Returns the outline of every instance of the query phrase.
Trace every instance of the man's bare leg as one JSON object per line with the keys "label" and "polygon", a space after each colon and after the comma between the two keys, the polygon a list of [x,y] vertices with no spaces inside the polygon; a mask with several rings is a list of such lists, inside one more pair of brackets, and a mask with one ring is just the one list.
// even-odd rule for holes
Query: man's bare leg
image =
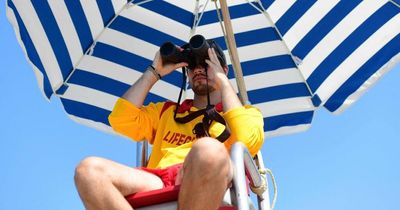
{"label": "man's bare leg", "polygon": [[179,195],[178,210],[213,210],[218,208],[223,198],[224,194],[230,183],[233,177],[232,164],[228,153],[223,144],[216,140],[208,137],[206,138],[202,138],[196,141],[185,160],[183,168],[183,178]]}
{"label": "man's bare leg", "polygon": [[75,183],[81,198],[87,210],[97,210],[106,209],[106,210],[133,209],[125,199],[124,196],[138,192],[153,190],[162,188],[163,184],[160,178],[150,173],[132,168],[106,159],[95,157],[90,157],[83,160],[77,167],[75,173]]}

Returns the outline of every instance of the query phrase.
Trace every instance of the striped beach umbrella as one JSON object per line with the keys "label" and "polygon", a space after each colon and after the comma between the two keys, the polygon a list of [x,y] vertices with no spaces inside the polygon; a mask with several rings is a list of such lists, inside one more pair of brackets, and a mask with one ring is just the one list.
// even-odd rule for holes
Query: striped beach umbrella
{"label": "striped beach umbrella", "polygon": [[[346,0],[298,0],[277,1],[267,0],[228,0],[228,7],[238,56],[249,101],[261,109],[264,118],[266,136],[280,135],[306,130],[311,124],[314,111],[320,107],[326,107],[330,112],[340,113],[355,101],[400,59],[400,0]],[[15,31],[16,36],[36,75],[40,89],[48,100],[53,95],[59,98],[68,116],[79,123],[99,129],[112,132],[107,119],[117,99],[135,82],[150,63],[162,43],[169,41],[182,46],[195,34],[200,34],[209,39],[215,39],[222,47],[228,60],[229,68],[233,68],[226,37],[226,26],[222,22],[221,5],[219,1],[199,0],[139,0],[135,1],[117,0],[82,1],[34,0],[30,1],[6,0],[7,16]],[[176,70],[155,84],[145,102],[153,101],[177,100],[181,82],[181,70]],[[235,74],[231,70],[228,76],[236,86]],[[194,94],[188,91],[188,97]]]}

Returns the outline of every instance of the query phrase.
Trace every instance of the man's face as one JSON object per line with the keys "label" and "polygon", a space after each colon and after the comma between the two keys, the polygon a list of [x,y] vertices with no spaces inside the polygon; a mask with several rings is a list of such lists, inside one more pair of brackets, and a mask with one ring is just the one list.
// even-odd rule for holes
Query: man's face
{"label": "man's face", "polygon": [[[192,88],[192,89],[196,95],[204,96],[207,95],[207,81],[206,70],[203,66],[198,66],[193,69],[188,69],[188,74],[189,82]],[[216,90],[215,83],[212,78],[208,77],[208,87],[209,93],[210,93]]]}

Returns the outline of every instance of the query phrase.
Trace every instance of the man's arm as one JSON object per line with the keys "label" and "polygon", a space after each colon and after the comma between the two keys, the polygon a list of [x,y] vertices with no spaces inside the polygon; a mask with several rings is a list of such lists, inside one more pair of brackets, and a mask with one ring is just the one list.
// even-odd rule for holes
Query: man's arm
{"label": "man's arm", "polygon": [[172,64],[162,65],[161,59],[158,51],[152,64],[156,72],[151,72],[153,71],[150,66],[143,74],[124,94],[116,103],[112,112],[108,117],[110,124],[115,131],[131,138],[134,140],[148,139],[146,140],[153,141],[154,129],[156,129],[160,111],[163,103],[156,103],[158,104],[151,103],[145,107],[142,107],[144,100],[152,87],[159,78],[157,74],[164,76],[168,74],[177,68],[187,65],[186,63]]}
{"label": "man's arm", "polygon": [[218,86],[221,92],[221,100],[224,108],[224,112],[227,112],[235,108],[243,106],[238,97],[229,80],[227,76],[227,71],[228,71],[227,67],[222,68],[215,51],[213,48],[209,48],[208,52],[210,60],[206,60],[206,61],[209,66],[210,72],[208,72],[209,76],[215,78],[216,83]]}
{"label": "man's arm", "polygon": [[224,118],[227,122],[231,130],[231,136],[224,143],[227,148],[230,149],[231,145],[237,141],[240,141],[245,144],[253,156],[259,151],[264,141],[263,120],[261,112],[254,107],[242,105],[227,77],[227,69],[224,70],[221,66],[214,49],[210,47],[209,52],[210,60],[206,60],[206,61],[210,68],[209,76],[210,75],[215,78],[216,83],[219,87],[221,91],[221,98],[224,109]]}
{"label": "man's arm", "polygon": [[224,112],[227,112],[234,109],[242,106],[242,104],[239,99],[230,82],[228,78],[225,75],[225,78],[221,79],[221,98],[224,109]]}
{"label": "man's arm", "polygon": [[248,105],[244,105],[246,106],[236,108],[227,112],[223,114],[223,116],[229,126],[229,128],[231,131],[231,136],[224,142],[225,146],[229,149],[235,142],[239,141],[245,144],[249,151],[253,156],[260,150],[264,141],[264,126],[263,117],[260,111],[255,107]]}
{"label": "man's arm", "polygon": [[[158,78],[152,71],[150,65],[140,78],[126,91],[122,97],[123,98],[129,101],[134,105],[139,108],[143,106],[144,101],[146,97],[153,85],[157,82]],[[161,59],[159,50],[156,54],[152,65],[155,69],[154,71],[158,73],[160,76],[164,76],[170,73],[174,70],[188,65],[186,63],[168,64],[163,65]]]}
{"label": "man's arm", "polygon": [[147,69],[137,81],[126,91],[122,97],[130,102],[134,105],[139,108],[143,106],[144,101],[146,97],[153,85],[157,82],[158,78],[151,72]]}

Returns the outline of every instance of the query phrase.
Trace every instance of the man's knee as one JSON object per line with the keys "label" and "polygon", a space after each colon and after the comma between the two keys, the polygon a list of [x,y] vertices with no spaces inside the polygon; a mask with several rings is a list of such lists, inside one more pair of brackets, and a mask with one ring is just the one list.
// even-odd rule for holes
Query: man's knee
{"label": "man's knee", "polygon": [[87,182],[93,179],[99,179],[102,177],[106,175],[106,169],[104,161],[104,159],[97,157],[88,157],[81,161],[78,165],[75,170],[75,175],[74,177],[76,184],[81,184],[79,183]]}
{"label": "man's knee", "polygon": [[198,139],[194,144],[191,150],[191,157],[197,166],[198,165],[203,165],[209,168],[217,167],[217,168],[229,163],[230,159],[229,155],[224,145],[217,140],[212,138],[207,137],[203,137],[205,138]]}

